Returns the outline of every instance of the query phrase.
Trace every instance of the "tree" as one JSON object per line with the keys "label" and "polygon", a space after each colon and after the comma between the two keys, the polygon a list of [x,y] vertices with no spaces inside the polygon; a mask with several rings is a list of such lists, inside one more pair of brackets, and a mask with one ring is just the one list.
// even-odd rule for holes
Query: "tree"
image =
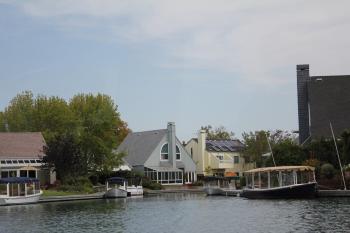
{"label": "tree", "polygon": [[5,117],[3,112],[0,112],[0,132],[5,132],[6,130],[6,124]]}
{"label": "tree", "polygon": [[91,94],[80,94],[75,96],[74,96],[70,102],[69,106],[72,111],[80,121],[79,124],[79,132],[81,140],[85,165],[91,173],[98,172],[109,173],[113,167],[119,166],[122,162],[122,158],[123,154],[118,154],[113,151],[122,141],[129,131],[125,122],[121,120],[119,112],[117,110],[117,106],[109,96],[100,94],[95,96]]}
{"label": "tree", "polygon": [[245,131],[242,135],[244,144],[246,146],[243,154],[246,160],[249,161],[256,162],[257,166],[260,167],[264,165],[263,162],[264,162],[263,155],[271,152],[268,143],[269,140],[272,149],[277,145],[282,144],[279,149],[285,149],[285,147],[294,145],[296,147],[295,140],[295,135],[287,131],[277,130],[271,131],[267,131],[261,130],[259,131],[252,132],[246,133]]}
{"label": "tree", "polygon": [[5,109],[5,118],[8,124],[9,130],[12,132],[17,132],[21,131],[30,132],[34,131],[33,116],[33,105],[34,103],[33,96],[32,92],[28,91],[25,91],[18,95],[10,101],[10,105]]}
{"label": "tree", "polygon": [[[289,140],[285,140],[278,143],[273,146],[273,153],[276,165],[301,165],[307,158],[307,152],[298,145],[295,143]],[[269,157],[267,161],[267,166],[274,166],[273,162],[271,157]]]}
{"label": "tree", "polygon": [[224,126],[220,126],[214,129],[213,128],[211,125],[206,125],[208,126],[202,126],[201,129],[206,131],[207,135],[207,138],[213,140],[226,140],[233,139],[234,135],[234,133],[232,132],[228,132],[226,128]]}
{"label": "tree", "polygon": [[61,135],[57,135],[50,141],[44,149],[46,155],[43,159],[44,163],[46,163],[49,168],[53,168],[57,173],[57,177],[64,183],[72,178],[72,177],[85,176],[87,175],[87,169],[83,166],[84,164],[83,157],[81,156],[82,152],[82,146],[78,138],[75,134],[67,132]]}

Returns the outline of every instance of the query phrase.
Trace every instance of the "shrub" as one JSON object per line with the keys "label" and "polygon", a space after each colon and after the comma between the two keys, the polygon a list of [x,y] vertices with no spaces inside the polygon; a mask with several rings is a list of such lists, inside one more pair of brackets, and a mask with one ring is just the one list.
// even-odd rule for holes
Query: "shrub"
{"label": "shrub", "polygon": [[74,178],[71,178],[66,180],[64,184],[59,186],[57,190],[68,192],[75,192],[92,193],[93,191],[93,187],[91,182],[88,178],[84,177],[78,177]]}
{"label": "shrub", "polygon": [[192,186],[203,186],[204,182],[201,180],[198,181],[198,179],[196,182],[192,183]]}
{"label": "shrub", "polygon": [[333,165],[328,163],[321,165],[321,175],[326,178],[329,179],[333,178],[335,174],[335,170]]}
{"label": "shrub", "polygon": [[142,180],[142,185],[145,189],[146,188],[153,190],[159,190],[163,189],[163,186],[161,184],[151,181],[149,178],[145,177]]}

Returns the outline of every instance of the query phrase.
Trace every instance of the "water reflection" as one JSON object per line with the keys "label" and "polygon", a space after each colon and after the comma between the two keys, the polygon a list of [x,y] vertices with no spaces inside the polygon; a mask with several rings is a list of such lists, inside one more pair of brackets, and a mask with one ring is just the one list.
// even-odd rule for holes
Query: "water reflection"
{"label": "water reflection", "polygon": [[350,225],[350,200],[346,198],[342,199],[287,200],[253,200],[231,197],[208,197],[196,194],[167,194],[151,197],[103,200],[80,201],[19,206],[0,207],[0,232],[163,232],[199,232],[203,233],[224,232],[330,232],[348,232]]}

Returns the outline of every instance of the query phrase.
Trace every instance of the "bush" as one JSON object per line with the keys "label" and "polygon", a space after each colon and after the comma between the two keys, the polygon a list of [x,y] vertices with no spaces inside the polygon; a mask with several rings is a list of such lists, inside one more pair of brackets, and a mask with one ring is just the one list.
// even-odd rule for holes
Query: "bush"
{"label": "bush", "polygon": [[161,184],[154,182],[149,179],[145,177],[142,180],[142,185],[145,189],[146,188],[153,190],[159,190],[163,189],[163,186]]}
{"label": "bush", "polygon": [[335,170],[333,165],[328,163],[321,165],[321,175],[326,178],[329,179],[333,178],[335,174]]}
{"label": "bush", "polygon": [[93,191],[93,187],[91,182],[88,178],[84,177],[75,177],[77,178],[73,178],[66,180],[64,184],[59,186],[59,187],[56,189],[60,191],[71,192],[75,192],[92,193]]}
{"label": "bush", "polygon": [[198,179],[196,182],[192,183],[192,186],[203,186],[204,184],[205,183],[201,180],[198,181]]}

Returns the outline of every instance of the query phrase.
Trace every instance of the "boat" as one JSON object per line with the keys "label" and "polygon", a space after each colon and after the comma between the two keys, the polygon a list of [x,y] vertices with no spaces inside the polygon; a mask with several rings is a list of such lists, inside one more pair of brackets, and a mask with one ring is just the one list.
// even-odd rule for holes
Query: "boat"
{"label": "boat", "polygon": [[119,177],[110,177],[112,178],[108,178],[106,184],[106,191],[104,195],[105,198],[123,198],[127,197],[127,183],[126,179]]}
{"label": "boat", "polygon": [[231,191],[232,190],[236,190],[235,183],[234,179],[235,180],[239,179],[239,177],[229,177],[211,176],[207,176],[206,178],[205,176],[203,182],[204,180],[203,191],[208,195],[223,195],[223,194]]}
{"label": "boat", "polygon": [[130,177],[132,178],[128,178],[128,183],[127,190],[128,196],[143,196],[143,192],[142,179],[137,177]]}
{"label": "boat", "polygon": [[286,198],[314,198],[317,193],[317,183],[315,179],[315,168],[308,166],[277,166],[275,167],[267,167],[254,169],[244,172],[247,186],[243,190],[241,196],[246,198],[255,199],[263,199]]}
{"label": "boat", "polygon": [[0,178],[0,205],[12,205],[25,204],[34,203],[38,202],[40,197],[42,194],[42,190],[40,190],[40,183],[37,178],[21,177],[10,177],[6,178]]}

